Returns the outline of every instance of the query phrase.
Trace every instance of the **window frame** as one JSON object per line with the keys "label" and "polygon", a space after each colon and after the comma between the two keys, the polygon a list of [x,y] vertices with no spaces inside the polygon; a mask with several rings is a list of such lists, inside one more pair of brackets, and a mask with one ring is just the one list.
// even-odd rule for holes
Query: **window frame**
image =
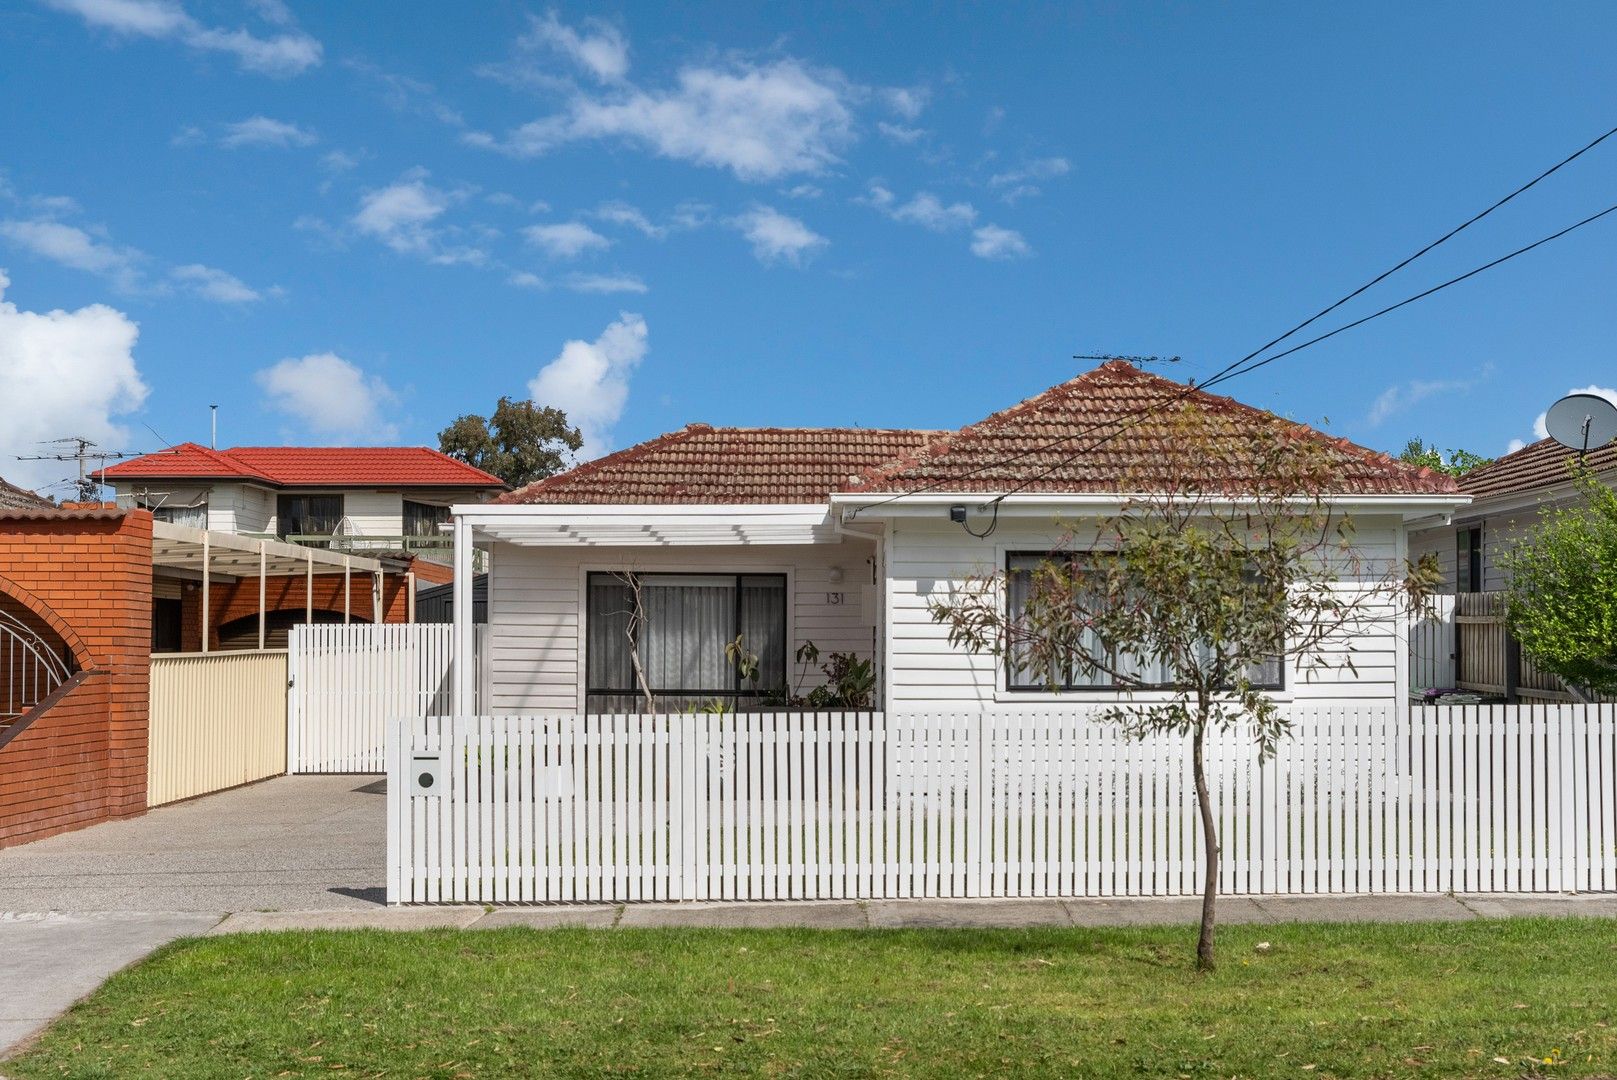
{"label": "window frame", "polygon": [[[276,497],[276,536],[283,539],[293,536],[338,536],[346,517],[346,497],[344,492],[314,492],[277,492]],[[285,500],[298,499],[308,500],[334,498],[337,504],[336,525],[331,533],[313,533],[301,528],[295,532],[287,528],[287,516],[282,509]],[[306,522],[311,515],[305,511],[300,517],[300,522]]]}
{"label": "window frame", "polygon": [[[607,579],[620,584],[624,576],[656,577],[730,578],[734,592],[728,641],[734,640],[741,624],[741,579],[775,579],[781,588],[781,669],[790,681],[793,610],[790,574],[784,570],[772,569],[735,571],[700,569],[668,569],[653,567],[637,571],[584,569],[579,640],[583,654],[579,672],[579,682],[583,708],[588,712],[593,701],[602,698],[640,696],[639,687],[608,688],[591,685],[588,622],[590,615],[589,592],[596,579]],[[770,691],[765,688],[748,689],[744,685],[739,671],[731,664],[732,686],[727,689],[688,689],[651,687],[651,693],[658,698],[719,698],[733,700],[763,696]]]}
{"label": "window frame", "polygon": [[[445,534],[436,526],[450,521],[452,517],[451,508],[443,505],[418,501],[406,497],[401,500],[401,535],[410,538],[442,538]],[[428,531],[416,533],[410,530],[411,507],[441,512],[433,515],[434,527]]]}
{"label": "window frame", "polygon": [[[1056,695],[1083,694],[1112,696],[1135,693],[1158,694],[1179,692],[1185,687],[1179,683],[1152,683],[1122,684],[1114,681],[1099,685],[1062,683],[1054,686],[1042,682],[1035,685],[1016,685],[1017,674],[1012,665],[1010,656],[1006,654],[1000,666],[1004,692],[1011,695],[1042,695],[1046,698]],[[1003,567],[1007,586],[1004,590],[1003,602],[1006,618],[1010,618],[1011,595],[1008,587],[1014,561],[1020,559],[1035,559],[1048,560],[1059,556],[1070,563],[1082,557],[1113,556],[1113,552],[1098,550],[1062,553],[1008,549],[1003,552]],[[1284,694],[1288,692],[1286,664],[1283,653],[1275,659],[1279,677],[1277,682],[1254,684],[1254,688],[1267,692]]]}

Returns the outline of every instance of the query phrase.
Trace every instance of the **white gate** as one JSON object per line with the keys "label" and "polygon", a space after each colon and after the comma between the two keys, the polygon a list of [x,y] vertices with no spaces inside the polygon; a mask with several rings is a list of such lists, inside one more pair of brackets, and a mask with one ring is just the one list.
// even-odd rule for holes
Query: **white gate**
{"label": "white gate", "polygon": [[437,624],[321,624],[293,626],[289,640],[287,760],[290,773],[384,773],[386,725],[389,718],[443,715],[451,711],[450,675],[453,656],[453,625]]}
{"label": "white gate", "polygon": [[[888,716],[868,713],[400,719],[389,731],[388,896],[394,902],[597,901],[916,897],[1197,895],[1203,881],[1199,831],[1185,739],[1165,735],[1132,741],[1077,706],[1064,712]],[[1391,709],[1372,707],[1295,711],[1293,735],[1261,766],[1245,732],[1212,734],[1206,754],[1221,844],[1220,888],[1229,893],[1617,891],[1617,709],[1605,705]]]}

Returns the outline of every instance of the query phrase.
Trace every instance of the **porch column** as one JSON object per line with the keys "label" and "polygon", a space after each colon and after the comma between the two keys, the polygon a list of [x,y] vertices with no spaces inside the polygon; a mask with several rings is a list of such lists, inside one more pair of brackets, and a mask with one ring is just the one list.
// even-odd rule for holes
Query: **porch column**
{"label": "porch column", "polygon": [[202,544],[201,628],[201,651],[205,653],[209,652],[210,622],[210,608],[211,604],[210,587],[211,572],[210,571],[211,555],[210,534],[204,530]]}
{"label": "porch column", "polygon": [[344,560],[344,625],[348,624],[351,619],[351,559],[345,555]]}
{"label": "porch column", "polygon": [[406,573],[406,579],[407,622],[413,625],[416,621],[416,590],[417,584],[415,575],[413,571]]}
{"label": "porch column", "polygon": [[453,563],[452,607],[454,643],[451,671],[451,685],[455,715],[471,716],[476,708],[474,693],[477,678],[474,639],[472,530],[462,515],[456,514],[453,519],[454,552]]}
{"label": "porch column", "polygon": [[313,609],[312,595],[313,581],[313,570],[312,549],[306,549],[306,574],[305,578],[306,598],[305,624],[309,625],[313,623],[312,613]]}
{"label": "porch column", "polygon": [[265,541],[260,541],[259,562],[258,597],[258,650],[266,649],[266,580],[267,562],[266,545]]}

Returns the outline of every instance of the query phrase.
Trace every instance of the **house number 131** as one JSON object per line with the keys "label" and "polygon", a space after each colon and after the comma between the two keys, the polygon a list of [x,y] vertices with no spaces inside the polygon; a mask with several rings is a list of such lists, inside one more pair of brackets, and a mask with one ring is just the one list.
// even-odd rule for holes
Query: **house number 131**
{"label": "house number 131", "polygon": [[826,592],[826,604],[831,606],[842,605],[844,602],[845,594],[842,592]]}

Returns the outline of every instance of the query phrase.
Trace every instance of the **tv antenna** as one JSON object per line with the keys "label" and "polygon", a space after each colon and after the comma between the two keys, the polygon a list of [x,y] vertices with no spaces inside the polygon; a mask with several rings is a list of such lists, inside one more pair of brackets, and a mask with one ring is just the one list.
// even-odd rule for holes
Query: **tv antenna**
{"label": "tv antenna", "polygon": [[1549,435],[1563,446],[1578,451],[1580,465],[1589,450],[1603,447],[1617,437],[1617,406],[1604,397],[1586,393],[1574,393],[1559,399],[1546,411],[1545,424]]}
{"label": "tv antenna", "polygon": [[67,481],[76,485],[77,500],[84,502],[99,501],[101,482],[88,473],[86,467],[87,462],[100,462],[103,468],[108,461],[143,456],[138,452],[120,452],[95,449],[99,444],[82,436],[75,436],[43,441],[43,445],[63,448],[60,452],[34,455],[19,455],[17,460],[30,461],[76,461],[78,468],[77,479]]}

